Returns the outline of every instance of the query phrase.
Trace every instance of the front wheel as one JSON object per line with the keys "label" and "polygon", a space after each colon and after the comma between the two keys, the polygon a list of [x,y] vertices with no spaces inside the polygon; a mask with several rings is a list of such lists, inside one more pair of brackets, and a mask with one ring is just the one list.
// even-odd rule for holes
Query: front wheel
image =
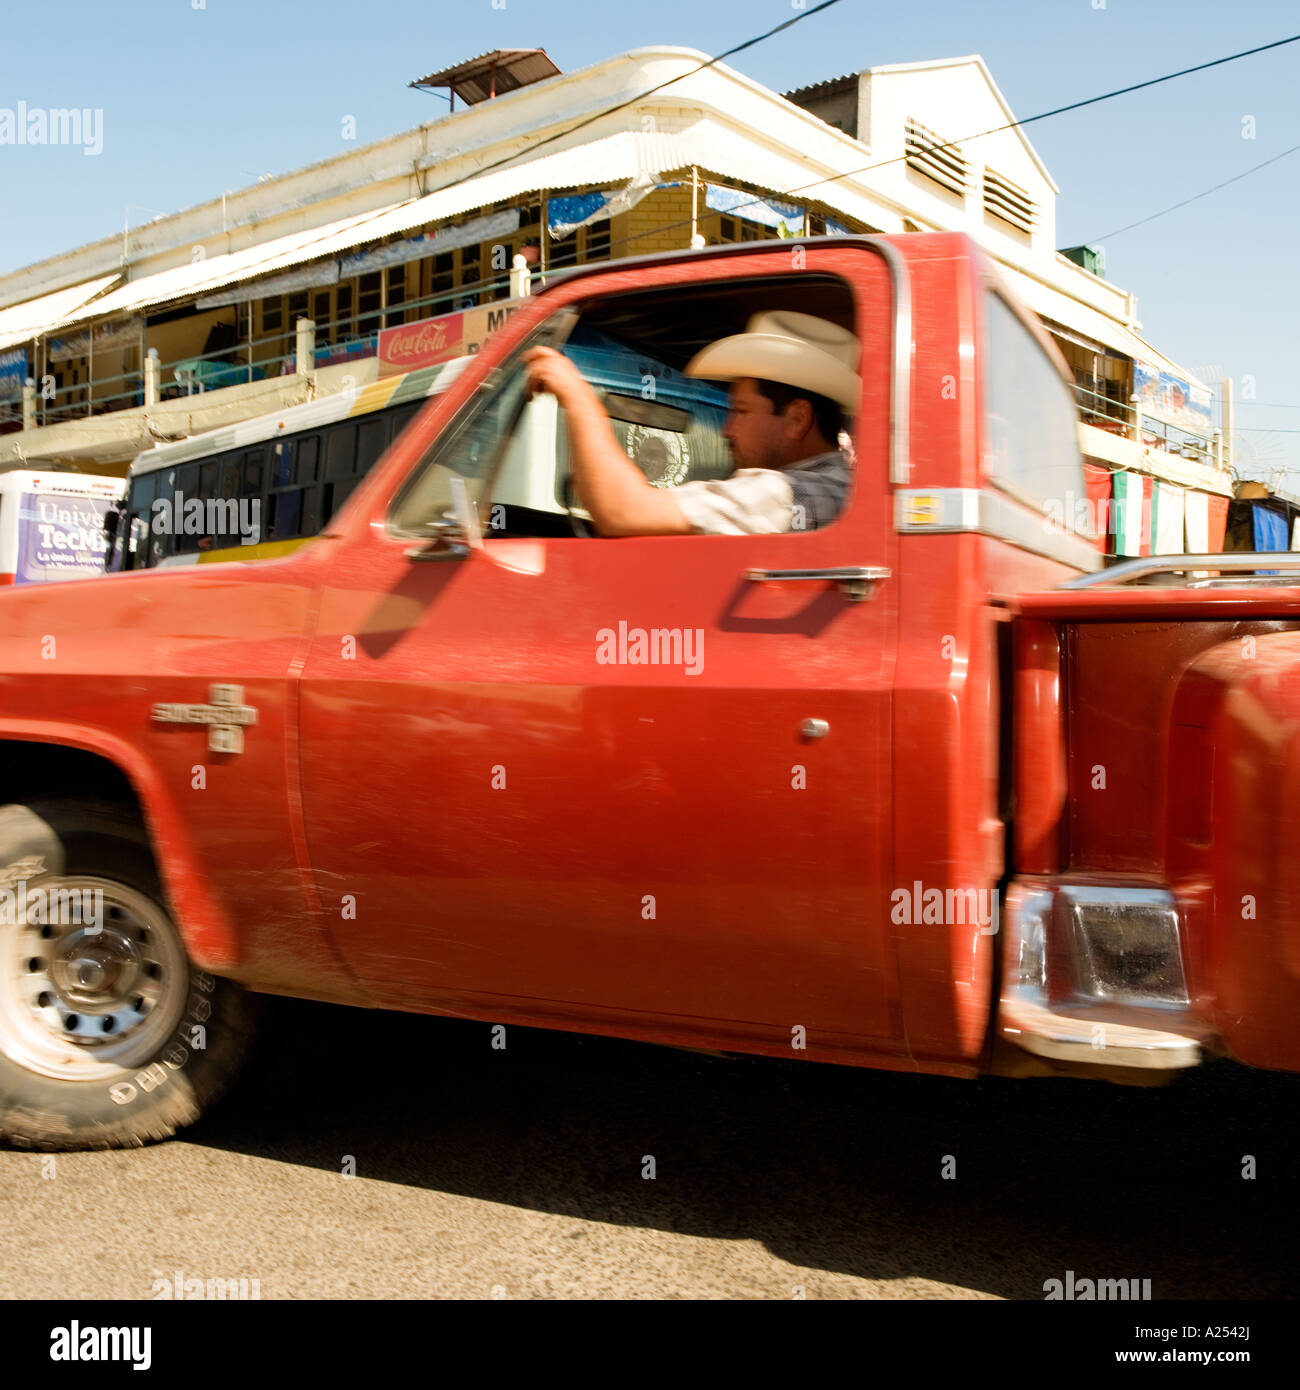
{"label": "front wheel", "polygon": [[165,905],[142,828],[108,804],[80,801],[0,807],[0,1138],[20,1148],[57,1149],[129,1147],[168,1137],[194,1120],[223,1093],[249,1050],[256,1001],[238,986],[193,968]]}

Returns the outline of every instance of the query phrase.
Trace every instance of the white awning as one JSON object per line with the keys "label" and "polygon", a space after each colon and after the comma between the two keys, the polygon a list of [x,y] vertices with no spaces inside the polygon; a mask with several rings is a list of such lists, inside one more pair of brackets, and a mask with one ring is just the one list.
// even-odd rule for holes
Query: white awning
{"label": "white awning", "polygon": [[1051,320],[1125,356],[1143,361],[1163,372],[1208,391],[1209,387],[1185,369],[1169,360],[1124,324],[1014,268],[1003,265],[998,268],[1017,297],[1040,316]]}
{"label": "white awning", "polygon": [[677,137],[637,132],[621,133],[468,179],[425,196],[273,240],[234,253],[212,257],[132,281],[78,312],[45,321],[43,332],[93,318],[130,313],[193,296],[209,295],[221,288],[345,252],[535,190],[567,188],[623,180],[684,158]]}
{"label": "white awning", "polygon": [[16,305],[0,309],[0,349],[23,343],[45,332],[48,327],[66,320],[68,315],[93,299],[118,281],[120,276],[114,273]]}
{"label": "white awning", "polygon": [[[753,137],[704,119],[683,132],[622,131],[451,183],[427,195],[267,241],[246,249],[185,264],[125,283],[98,298],[92,298],[119,277],[109,277],[78,288],[86,293],[66,291],[0,313],[0,334],[6,329],[5,314],[23,313],[12,341],[55,332],[88,320],[129,315],[181,300],[212,295],[220,289],[326,259],[528,193],[624,183],[650,175],[679,173],[691,168],[779,193],[788,187],[809,182],[812,171],[795,155],[776,146],[755,149]],[[863,222],[877,221],[880,210],[869,198],[837,182],[810,189],[809,196]]]}
{"label": "white awning", "polygon": [[362,227],[377,215],[372,212],[335,221],[320,227],[267,241],[240,251],[191,262],[128,283],[46,328],[54,329],[95,318],[125,315],[185,298],[244,279],[257,277],[325,256],[369,237]]}

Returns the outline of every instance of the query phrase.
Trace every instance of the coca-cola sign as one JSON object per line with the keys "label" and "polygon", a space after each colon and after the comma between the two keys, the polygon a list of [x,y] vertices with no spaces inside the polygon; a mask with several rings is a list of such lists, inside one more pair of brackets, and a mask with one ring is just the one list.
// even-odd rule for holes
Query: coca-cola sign
{"label": "coca-cola sign", "polygon": [[403,372],[434,364],[464,353],[465,314],[461,312],[383,330],[379,335],[379,354],[381,375]]}
{"label": "coca-cola sign", "polygon": [[409,371],[441,362],[450,358],[476,353],[490,334],[503,325],[516,308],[518,301],[500,301],[385,330],[379,335],[379,373],[381,377]]}

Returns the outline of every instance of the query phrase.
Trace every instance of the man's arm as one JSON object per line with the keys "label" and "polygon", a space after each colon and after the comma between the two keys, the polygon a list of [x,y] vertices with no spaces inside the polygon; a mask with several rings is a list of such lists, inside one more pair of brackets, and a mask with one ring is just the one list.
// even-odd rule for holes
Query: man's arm
{"label": "man's arm", "polygon": [[618,443],[607,414],[591,386],[568,358],[551,348],[539,347],[524,354],[531,391],[553,393],[566,413],[573,461],[573,479],[576,491],[592,517],[598,531],[606,536],[689,534],[693,529],[669,491],[653,488]]}

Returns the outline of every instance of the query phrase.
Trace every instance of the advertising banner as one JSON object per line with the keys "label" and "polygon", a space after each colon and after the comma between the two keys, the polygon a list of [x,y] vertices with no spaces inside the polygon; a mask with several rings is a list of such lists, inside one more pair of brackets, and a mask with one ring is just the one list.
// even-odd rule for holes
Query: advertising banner
{"label": "advertising banner", "polygon": [[0,404],[21,403],[23,384],[28,376],[26,347],[0,352]]}
{"label": "advertising banner", "polygon": [[114,500],[110,497],[81,497],[62,494],[36,494],[24,492],[19,499],[18,542],[14,582],[20,584],[91,576],[103,572],[105,545],[103,519]]}
{"label": "advertising banner", "polygon": [[1200,437],[1209,438],[1213,433],[1210,391],[1165,373],[1139,360],[1134,361],[1134,388],[1143,415]]}
{"label": "advertising banner", "polygon": [[490,333],[505,323],[516,307],[514,303],[499,302],[384,330],[379,334],[379,377],[406,372],[476,352]]}
{"label": "advertising banner", "polygon": [[47,347],[47,361],[52,363],[67,360],[87,357],[92,349],[97,352],[119,349],[139,345],[144,320],[137,317],[97,326],[93,331],[83,331],[65,338],[51,339]]}

